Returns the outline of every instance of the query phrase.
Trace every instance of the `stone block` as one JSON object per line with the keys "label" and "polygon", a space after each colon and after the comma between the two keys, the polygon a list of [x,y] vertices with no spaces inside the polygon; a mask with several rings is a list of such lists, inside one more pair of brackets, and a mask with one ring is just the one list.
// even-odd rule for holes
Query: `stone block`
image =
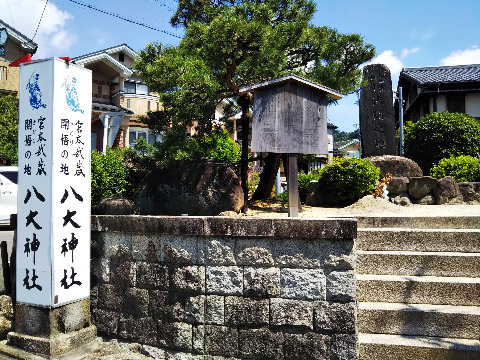
{"label": "stone block", "polygon": [[112,259],[110,266],[110,281],[112,284],[116,284],[124,286],[135,287],[136,283],[136,264],[130,260],[118,259]]}
{"label": "stone block", "polygon": [[420,198],[413,201],[414,204],[423,205],[435,205],[436,203],[436,201],[435,197],[433,193],[430,193],[425,195]]}
{"label": "stone block", "polygon": [[132,234],[132,256],[135,261],[144,261],[152,263],[163,261],[162,243],[162,239],[160,235],[150,234]]}
{"label": "stone block", "polygon": [[104,285],[98,285],[98,308],[102,309],[115,311],[120,313],[123,310],[124,294],[126,290],[123,286],[106,284]]}
{"label": "stone block", "polygon": [[236,262],[234,254],[235,246],[235,239],[231,238],[208,238],[204,241],[199,243],[199,263],[210,265],[219,265],[221,266],[236,265]]}
{"label": "stone block", "polygon": [[453,177],[449,176],[439,179],[437,185],[434,191],[435,198],[438,205],[447,204],[458,204],[462,202],[462,197],[458,185],[455,181]]}
{"label": "stone block", "polygon": [[118,335],[118,327],[120,315],[116,312],[98,309],[93,309],[92,314],[94,324],[97,328],[98,332],[103,334],[110,335]]}
{"label": "stone block", "polygon": [[273,245],[271,240],[254,238],[256,239],[241,238],[237,240],[236,248],[237,260],[237,265],[254,266],[274,266],[273,251]]}
{"label": "stone block", "polygon": [[283,359],[283,349],[284,337],[282,332],[274,332],[267,328],[260,328],[258,329],[253,329],[239,330],[239,358],[256,359]]}
{"label": "stone block", "polygon": [[332,336],[331,353],[331,360],[356,360],[358,357],[356,336],[353,334],[336,334]]}
{"label": "stone block", "polygon": [[354,334],[356,329],[356,306],[354,302],[344,303],[320,302],[316,302],[314,306],[314,329],[316,332],[327,333]]}
{"label": "stone block", "polygon": [[144,289],[132,288],[128,288],[124,294],[123,313],[132,315],[136,317],[147,317],[149,313],[149,295],[148,290]]}
{"label": "stone block", "polygon": [[225,308],[224,304],[224,297],[217,295],[206,295],[205,312],[205,323],[209,324],[224,325],[224,312]]}
{"label": "stone block", "polygon": [[275,242],[274,257],[275,265],[279,267],[300,268],[320,268],[324,261],[322,247],[322,241],[294,239],[279,239]]}
{"label": "stone block", "polygon": [[418,199],[428,194],[433,192],[437,185],[438,181],[437,179],[429,176],[423,176],[421,177],[411,177],[409,180],[408,193],[410,197],[414,199]]}
{"label": "stone block", "polygon": [[205,293],[205,266],[199,266],[193,265],[191,266],[175,266],[173,269],[172,281],[173,283],[173,289],[176,291],[192,293]]}
{"label": "stone block", "polygon": [[145,318],[126,317],[122,317],[119,321],[118,328],[118,334],[123,338],[132,341],[154,346],[158,346],[157,335],[157,324],[155,320],[149,317]]}
{"label": "stone block", "polygon": [[408,192],[409,181],[408,177],[392,177],[392,178],[387,186],[387,190],[389,194],[398,195],[402,194],[403,193]]}
{"label": "stone block", "polygon": [[457,184],[459,188],[460,195],[462,198],[463,202],[471,204],[479,204],[480,202],[480,182],[459,182]]}
{"label": "stone block", "polygon": [[212,355],[227,357],[233,357],[237,356],[238,352],[238,331],[237,329],[224,326],[205,325],[205,354]]}
{"label": "stone block", "polygon": [[201,325],[197,326],[193,326],[192,331],[192,352],[199,354],[204,354],[204,346],[205,340],[204,342],[205,334],[205,327],[204,325]]}
{"label": "stone block", "polygon": [[154,359],[159,360],[164,360],[166,359],[165,350],[160,348],[148,345],[142,345],[141,351],[141,354]]}
{"label": "stone block", "polygon": [[244,295],[254,297],[274,297],[280,295],[280,269],[271,267],[244,267]]}
{"label": "stone block", "polygon": [[188,323],[196,324],[205,322],[205,295],[200,295],[198,296],[192,296],[187,299],[185,307],[185,321]]}
{"label": "stone block", "polygon": [[231,295],[243,295],[243,270],[241,267],[233,266],[206,266],[206,290],[208,294]]}
{"label": "stone block", "polygon": [[12,327],[12,321],[3,316],[0,316],[0,339],[3,340],[7,339],[7,334],[13,330],[14,330]]}
{"label": "stone block", "polygon": [[158,322],[158,335],[159,345],[167,348],[187,351],[191,351],[192,345],[192,325],[184,323],[176,322],[170,323],[166,323]]}
{"label": "stone block", "polygon": [[0,313],[2,313],[5,318],[9,319],[13,319],[14,312],[13,311],[13,304],[12,299],[10,296],[6,295],[1,295],[0,298]]}
{"label": "stone block", "polygon": [[276,327],[289,327],[313,330],[313,303],[307,301],[283,299],[279,298],[272,298],[270,301],[270,325]]}
{"label": "stone block", "polygon": [[235,297],[227,296],[225,299],[225,323],[234,326],[250,326],[255,327],[264,326],[268,326],[269,322],[269,299],[252,299],[240,297]]}
{"label": "stone block", "polygon": [[163,238],[164,245],[163,246],[163,252],[162,257],[163,261],[171,263],[194,264],[198,264],[198,246],[199,238],[195,236],[172,236],[170,235]]}
{"label": "stone block", "polygon": [[102,238],[103,241],[101,242],[103,246],[101,253],[104,257],[108,258],[127,259],[131,259],[132,249],[132,242],[131,235],[123,233],[111,231],[106,233]]}
{"label": "stone block", "polygon": [[137,266],[137,271],[136,275],[137,287],[148,289],[169,290],[169,279],[168,268],[167,266],[154,263],[141,262]]}
{"label": "stone block", "polygon": [[322,269],[296,269],[284,268],[280,270],[281,284],[281,297],[302,300],[324,300],[326,295],[325,288],[325,276]]}
{"label": "stone block", "polygon": [[104,283],[109,283],[110,281],[110,259],[106,258],[96,258],[91,261],[92,275],[92,282],[93,284]]}
{"label": "stone block", "polygon": [[347,302],[355,301],[356,294],[355,279],[355,275],[354,271],[332,271],[326,274],[326,300],[330,301]]}
{"label": "stone block", "polygon": [[354,240],[325,240],[323,248],[324,250],[324,261],[323,268],[328,269],[332,269],[353,270],[355,262],[354,247]]}
{"label": "stone block", "polygon": [[285,339],[284,348],[285,359],[319,360],[330,359],[330,337],[326,335],[309,332],[302,334],[301,333],[295,334],[291,334],[285,333],[284,336]]}
{"label": "stone block", "polygon": [[185,307],[186,299],[184,294],[177,294],[165,291],[151,290],[149,293],[150,302],[149,305],[149,311],[150,315],[157,319],[161,320],[165,322],[178,321],[184,321],[185,315]]}

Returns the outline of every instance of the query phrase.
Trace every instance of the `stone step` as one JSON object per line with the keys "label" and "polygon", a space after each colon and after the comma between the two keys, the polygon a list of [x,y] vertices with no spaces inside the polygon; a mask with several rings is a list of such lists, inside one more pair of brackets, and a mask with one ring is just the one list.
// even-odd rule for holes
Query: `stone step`
{"label": "stone step", "polygon": [[359,332],[366,333],[375,333],[420,336],[457,338],[472,339],[478,339],[480,327],[480,307],[474,306],[463,306],[416,304],[380,303],[367,302],[358,304],[358,320]]}
{"label": "stone step", "polygon": [[409,229],[387,228],[358,228],[356,243],[357,250],[374,251],[432,251],[449,252],[453,251],[458,252],[467,252],[480,253],[480,229]]}
{"label": "stone step", "polygon": [[357,253],[357,273],[362,274],[406,275],[425,276],[458,277],[480,277],[480,253],[444,252],[423,252],[393,251],[367,251],[359,250]]}
{"label": "stone step", "polygon": [[357,274],[357,300],[361,302],[391,302],[389,303],[448,305],[469,306],[480,306],[480,278],[456,277],[416,276],[374,275],[369,275]]}
{"label": "stone step", "polygon": [[476,360],[480,359],[480,341],[475,340],[433,337],[425,337],[396,335],[370,334],[358,333],[359,345],[359,360]]}
{"label": "stone step", "polygon": [[429,229],[480,229],[480,216],[476,215],[471,216],[445,216],[441,217],[431,216],[392,217],[384,216],[357,217],[358,225],[359,228],[406,228]]}

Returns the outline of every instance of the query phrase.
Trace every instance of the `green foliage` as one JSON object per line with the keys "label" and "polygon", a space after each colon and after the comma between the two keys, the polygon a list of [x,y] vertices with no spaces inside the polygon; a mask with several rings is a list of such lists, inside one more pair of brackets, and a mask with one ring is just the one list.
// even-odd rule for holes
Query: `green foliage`
{"label": "green foliage", "polygon": [[0,94],[0,158],[2,158],[10,160],[12,164],[16,164],[18,160],[18,99],[12,95],[8,95]]}
{"label": "green foliage", "polygon": [[302,203],[304,203],[308,194],[307,190],[309,185],[310,181],[317,180],[319,179],[319,172],[317,171],[313,171],[309,173],[304,173],[302,170],[298,175],[298,184],[299,196]]}
{"label": "green foliage", "polygon": [[248,183],[248,194],[249,198],[251,198],[257,187],[259,183],[260,179],[260,174],[256,172],[252,172],[251,177],[251,178]]}
{"label": "green foliage", "polygon": [[359,132],[356,130],[349,132],[339,131],[335,130],[334,133],[334,141],[336,142],[340,141],[344,141],[356,139],[359,139]]}
{"label": "green foliage", "polygon": [[456,182],[480,182],[480,158],[467,155],[462,155],[462,156],[446,158],[441,160],[437,165],[433,166],[430,173],[432,176],[440,179],[446,176],[452,176]]}
{"label": "green foliage", "polygon": [[131,189],[131,185],[128,180],[129,171],[123,162],[124,158],[123,150],[116,148],[107,148],[106,155],[96,151],[92,151],[91,156],[91,204],[93,208],[103,199],[111,197],[124,197]]}
{"label": "green foliage", "polygon": [[318,180],[320,185],[333,200],[336,203],[342,206],[349,205],[355,202],[366,195],[372,194],[379,179],[380,169],[367,160],[354,158],[336,158],[333,163],[326,166],[322,169],[318,171],[319,175]]}
{"label": "green foliage", "polygon": [[422,118],[416,123],[406,126],[405,131],[404,144],[405,156],[418,163],[424,173],[428,173],[434,164],[438,163],[441,159],[463,155],[470,155],[476,157],[480,156],[480,122],[474,118],[466,114],[442,112],[443,113],[432,113]]}

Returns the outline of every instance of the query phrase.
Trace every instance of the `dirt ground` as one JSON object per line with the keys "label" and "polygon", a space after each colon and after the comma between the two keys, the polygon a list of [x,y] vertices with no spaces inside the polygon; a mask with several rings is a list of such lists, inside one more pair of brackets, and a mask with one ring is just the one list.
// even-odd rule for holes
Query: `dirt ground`
{"label": "dirt ground", "polygon": [[[302,211],[298,216],[302,218],[348,217],[381,216],[393,217],[400,216],[480,216],[480,205],[416,205],[414,204],[406,206],[395,205],[384,198],[376,198],[369,194],[350,206],[342,208],[330,208],[302,206]],[[284,203],[274,203],[266,201],[257,201],[250,204],[248,213],[242,216],[269,217],[288,217],[288,206]]]}

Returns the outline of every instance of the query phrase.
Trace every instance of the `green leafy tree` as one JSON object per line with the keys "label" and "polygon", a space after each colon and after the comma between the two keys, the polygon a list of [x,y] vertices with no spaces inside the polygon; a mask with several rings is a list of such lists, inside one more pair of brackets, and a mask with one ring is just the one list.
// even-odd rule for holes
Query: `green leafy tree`
{"label": "green leafy tree", "polygon": [[480,157],[475,157],[467,155],[460,155],[462,156],[446,158],[439,161],[438,165],[433,166],[430,173],[432,176],[440,179],[447,176],[452,176],[456,182],[480,182]]}
{"label": "green leafy tree", "polygon": [[18,160],[18,99],[11,95],[0,94],[0,157],[11,161],[12,164],[16,164]]}
{"label": "green leafy tree", "polygon": [[[235,98],[242,110],[242,128],[248,128],[248,112],[252,102],[251,94],[239,96],[240,86],[289,73],[295,73],[334,88],[345,93],[351,93],[359,87],[361,76],[358,66],[376,55],[372,45],[366,44],[360,36],[355,34],[344,35],[331,28],[314,26],[309,23],[315,11],[314,2],[307,0],[233,1],[179,0],[178,8],[171,21],[174,26],[183,26],[187,33],[178,46],[166,47],[161,44],[150,44],[140,54],[136,67],[142,77],[152,90],[158,92],[164,108],[161,116],[157,116],[166,133],[171,131],[178,134],[177,126],[182,127],[196,121],[201,129],[213,118],[214,110],[222,99]],[[248,164],[248,132],[243,132],[245,136],[242,140],[242,185],[248,198],[247,172]],[[167,123],[170,129],[165,129]]]}
{"label": "green leafy tree", "polygon": [[91,205],[94,207],[99,204],[102,199],[113,197],[123,197],[131,191],[131,185],[128,179],[129,175],[129,170],[124,163],[124,158],[122,150],[117,148],[108,148],[105,154],[95,151],[91,151]]}
{"label": "green leafy tree", "polygon": [[429,173],[432,166],[444,158],[455,157],[462,155],[468,155],[476,157],[480,157],[480,121],[466,114],[460,113],[454,113],[443,112],[429,114],[413,124],[409,124],[405,129],[404,144],[405,156],[418,163],[424,173]]}

